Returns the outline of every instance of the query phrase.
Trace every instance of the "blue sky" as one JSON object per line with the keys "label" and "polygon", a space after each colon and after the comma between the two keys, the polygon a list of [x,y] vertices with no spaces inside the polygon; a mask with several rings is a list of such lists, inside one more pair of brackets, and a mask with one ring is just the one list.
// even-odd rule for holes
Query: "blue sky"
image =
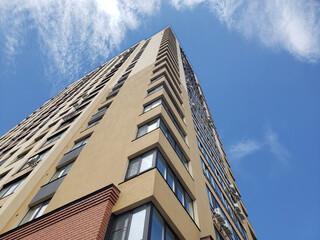
{"label": "blue sky", "polygon": [[151,36],[170,24],[200,81],[216,125],[249,214],[249,218],[259,239],[319,239],[320,213],[320,126],[320,3],[315,0],[304,1],[296,0],[243,0],[235,1],[231,0],[113,1],[105,2],[101,0],[82,1],[70,0],[41,1],[3,0],[0,4],[0,135],[5,133],[46,101],[72,82],[142,39]]}

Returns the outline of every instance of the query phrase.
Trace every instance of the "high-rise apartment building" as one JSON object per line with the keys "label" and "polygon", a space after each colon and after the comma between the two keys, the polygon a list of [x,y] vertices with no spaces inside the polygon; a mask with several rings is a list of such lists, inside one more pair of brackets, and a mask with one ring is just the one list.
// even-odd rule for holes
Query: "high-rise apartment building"
{"label": "high-rise apartment building", "polygon": [[248,215],[221,143],[199,83],[184,53],[169,27],[146,40],[143,40],[72,84],[55,96],[0,138],[0,239],[91,239],[132,240],[215,239],[248,240],[257,239],[248,219]]}

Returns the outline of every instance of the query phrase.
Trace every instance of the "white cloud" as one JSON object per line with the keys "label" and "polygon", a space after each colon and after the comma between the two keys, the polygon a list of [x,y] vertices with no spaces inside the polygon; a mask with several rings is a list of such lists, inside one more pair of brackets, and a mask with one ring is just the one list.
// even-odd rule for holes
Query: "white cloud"
{"label": "white cloud", "polygon": [[[78,74],[83,68],[88,69],[84,64],[92,63],[91,69],[96,64],[94,61],[99,57],[107,58],[111,51],[117,48],[125,36],[127,29],[135,29],[140,25],[141,19],[151,15],[161,4],[156,0],[141,1],[127,0],[90,0],[86,1],[82,0],[47,0],[43,1],[39,0],[28,1],[22,0],[2,0],[0,3],[0,28],[5,40],[5,50],[9,58],[14,58],[19,51],[19,47],[23,44],[24,35],[31,29],[35,30],[38,35],[38,42],[44,55],[52,65],[47,67],[48,76],[53,72],[60,73],[61,79],[50,79],[54,90],[58,90],[61,86],[62,81],[73,81]],[[86,62],[83,58],[90,59]]]}
{"label": "white cloud", "polygon": [[250,139],[245,139],[247,140],[242,140],[231,146],[229,150],[230,158],[230,159],[234,160],[238,160],[242,159],[248,155],[249,155],[261,149],[261,144],[257,141]]}
{"label": "white cloud", "polygon": [[[6,60],[12,64],[31,30],[37,33],[37,44],[39,44],[46,62],[47,81],[51,83],[55,92],[61,88],[62,83],[67,84],[76,79],[83,70],[92,68],[97,65],[97,59],[106,59],[113,50],[117,49],[124,38],[128,29],[132,30],[138,28],[142,22],[160,9],[161,1],[157,0],[36,0],[29,1],[20,0],[1,0],[0,5],[0,24],[1,36],[4,40],[3,48],[6,53]],[[204,4],[224,23],[231,29],[235,29],[248,37],[254,37],[260,39],[265,45],[285,49],[297,58],[311,62],[317,61],[320,56],[320,2],[313,0],[308,1],[292,0],[170,0],[172,6],[180,10],[184,8],[191,8],[200,4]],[[58,74],[60,78],[50,79],[52,73]]]}
{"label": "white cloud", "polygon": [[227,152],[229,156],[228,159],[235,162],[239,162],[239,160],[244,160],[247,156],[256,152],[260,150],[265,150],[271,153],[275,157],[273,158],[277,163],[281,163],[284,166],[290,166],[289,162],[290,156],[289,152],[284,145],[279,142],[278,137],[275,131],[268,127],[265,132],[263,138],[260,140],[251,139],[241,140],[234,144],[229,147]]}
{"label": "white cloud", "polygon": [[208,5],[211,10],[218,18],[222,22],[226,24],[231,29],[235,29],[247,37],[260,39],[264,44],[268,46],[287,50],[295,57],[303,61],[314,62],[318,61],[320,57],[320,2],[316,0],[303,1],[299,0],[171,0],[171,4],[178,9],[183,9],[183,7],[187,7],[191,8],[202,3]]}
{"label": "white cloud", "polygon": [[268,128],[265,134],[265,139],[266,143],[269,148],[270,152],[274,154],[277,159],[283,164],[286,165],[289,163],[288,160],[290,156],[289,152],[288,151],[278,140],[278,135],[270,128]]}

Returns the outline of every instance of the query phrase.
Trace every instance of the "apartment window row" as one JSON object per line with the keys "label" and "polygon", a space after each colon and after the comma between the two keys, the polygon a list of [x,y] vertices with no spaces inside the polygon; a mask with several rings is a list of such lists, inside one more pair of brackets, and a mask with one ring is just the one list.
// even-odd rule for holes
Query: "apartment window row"
{"label": "apartment window row", "polygon": [[113,240],[164,240],[178,240],[178,238],[152,203],[149,203],[117,216],[116,216],[111,233],[107,233],[107,238]]}
{"label": "apartment window row", "polygon": [[78,141],[77,140],[71,150],[73,150],[80,147],[85,145],[88,141],[90,137],[91,136],[87,137]]}
{"label": "apartment window row", "polygon": [[[221,185],[224,190],[226,194],[229,198],[232,203],[236,203],[232,197],[231,198],[231,194],[230,192],[226,186],[224,182],[220,176],[219,173],[211,161],[207,162],[209,165],[211,169]],[[207,166],[205,165],[203,160],[201,156],[200,157],[203,168]],[[204,170],[205,176],[207,173],[208,172]]]}
{"label": "apartment window row", "polygon": [[179,80],[176,80],[179,78],[174,72],[172,69],[171,65],[167,62],[165,63],[154,70],[153,69],[153,74],[154,74],[164,69],[165,69],[168,74],[171,78],[174,84],[179,92],[179,97],[181,93],[180,83],[179,85]]}
{"label": "apartment window row", "polygon": [[117,95],[124,83],[128,77],[130,73],[131,72],[123,74],[119,80],[118,80],[117,84],[115,84],[111,92],[107,95],[106,100],[110,99]]}
{"label": "apartment window row", "polygon": [[[197,141],[198,147],[200,151],[208,163],[212,162],[212,161],[202,144],[198,138],[197,136]],[[211,159],[214,159],[215,165],[216,165],[218,169],[220,174],[228,185],[230,185],[229,181],[219,165],[215,158],[213,158]]]}
{"label": "apartment window row", "polygon": [[[41,193],[42,188],[47,186],[57,180],[67,175],[74,163],[76,158],[79,155],[80,151],[77,155],[69,157],[71,159],[65,159],[67,160],[66,164],[64,159],[60,160],[64,162],[65,164],[61,165],[60,162],[57,167],[56,171],[53,175],[48,184],[44,185],[39,191],[37,195],[34,197],[36,198],[40,191],[40,195],[42,195],[44,191],[44,193],[49,194],[47,193],[53,194],[61,184],[61,180],[59,184],[55,182],[55,186],[50,185],[49,190],[45,190]],[[43,214],[51,199],[43,201],[42,202],[30,208],[26,215],[23,219],[19,225],[21,225],[39,217]],[[70,153],[74,150],[79,148],[85,145],[88,141],[90,137],[91,136],[89,136],[85,138],[75,142],[72,148],[69,152]],[[46,200],[46,196],[41,196],[44,197]],[[64,155],[66,156],[68,153]]]}
{"label": "apartment window row", "polygon": [[149,96],[158,91],[164,88],[164,85],[162,84],[158,86],[149,91],[148,92],[147,96]]}
{"label": "apartment window row", "polygon": [[234,212],[231,207],[229,203],[223,194],[220,188],[215,180],[211,174],[208,170],[206,166],[202,160],[202,165],[204,174],[208,180],[210,184],[218,196],[228,213],[240,232],[242,236],[246,239],[245,231],[242,225]]}
{"label": "apartment window row", "polygon": [[[213,213],[215,216],[215,209],[218,209],[219,214],[221,215],[225,222],[225,226],[226,224],[231,231],[233,233],[229,236],[230,240],[241,240],[240,238],[231,224],[225,215],[223,211],[220,206],[216,200],[214,196],[208,187],[207,188],[207,192],[210,206]],[[245,239],[247,239],[246,237]]]}
{"label": "apartment window row", "polygon": [[[182,104],[183,103],[181,98],[179,94],[176,90],[176,89],[172,84],[171,80],[168,78],[166,73],[161,73],[161,74],[154,77],[149,81],[152,83],[153,83],[159,80],[163,77],[166,79],[169,85],[174,93],[180,104]],[[168,90],[167,92],[170,98],[173,98],[169,92]],[[175,102],[173,99],[172,102]],[[183,116],[182,117],[183,119]]]}
{"label": "apartment window row", "polygon": [[34,166],[40,162],[46,155],[50,150],[52,148],[50,148],[43,150],[43,151],[36,155],[28,159],[28,161],[20,168],[18,172],[20,172],[29,167],[30,166]]}
{"label": "apartment window row", "polygon": [[0,191],[0,199],[4,198],[14,193],[14,192],[21,184],[26,178],[28,176],[24,176],[9,183],[4,185],[2,189]]}
{"label": "apartment window row", "polygon": [[181,184],[159,151],[159,155],[157,163],[157,168],[169,186],[175,194],[192,219],[194,218],[193,202],[190,196],[189,195],[182,186]]}
{"label": "apartment window row", "polygon": [[48,138],[47,141],[41,146],[43,147],[59,139],[64,133],[64,131],[65,133],[67,129],[64,130],[59,132]]}
{"label": "apartment window row", "polygon": [[58,130],[70,124],[75,121],[75,119],[80,115],[77,115],[73,117],[61,123],[61,124],[57,130]]}
{"label": "apartment window row", "polygon": [[[218,159],[222,166],[225,172],[225,167],[222,161],[220,152],[217,147],[216,144],[216,142],[208,132],[209,131],[204,131],[203,128],[206,130],[208,129],[208,128],[204,126],[203,121],[200,120],[199,116],[196,111],[195,114],[192,110],[192,114],[193,118],[197,124],[197,125],[201,131],[203,135],[204,136],[206,137],[211,148],[210,149],[210,155],[215,158]],[[198,135],[201,137],[201,134]],[[204,139],[203,142],[205,143]],[[194,116],[196,115],[197,117]],[[213,142],[213,146],[212,144]],[[212,148],[212,152],[211,150]]]}
{"label": "apartment window row", "polygon": [[133,62],[137,61],[141,56],[148,44],[149,44],[150,40],[151,39],[147,40],[139,51],[135,57],[132,61]]}
{"label": "apartment window row", "polygon": [[185,140],[186,136],[185,135],[181,129],[181,128],[176,121],[171,111],[165,102],[162,98],[161,98],[157,100],[144,107],[143,113],[144,111],[144,113],[151,110],[152,109],[160,105],[162,105],[168,114],[170,118],[174,124],[182,138]]}
{"label": "apartment window row", "polygon": [[99,109],[98,109],[97,113],[94,114],[91,118],[88,123],[87,129],[96,125],[99,124],[103,117],[110,105],[111,104],[109,104],[105,106]]}
{"label": "apartment window row", "polygon": [[156,167],[166,181],[169,186],[175,194],[183,206],[191,217],[194,218],[193,206],[193,202],[188,194],[182,186],[180,182],[175,175],[169,166],[159,150],[156,148],[145,153],[131,160],[130,160],[128,168],[126,175],[126,180],[130,179],[147,171]]}
{"label": "apartment window row", "polygon": [[154,88],[149,91],[148,92],[147,96],[149,96],[154,93],[162,89],[164,89],[169,97],[174,106],[182,120],[184,120],[184,117],[182,113],[178,107],[175,100],[173,98],[171,94],[168,90],[166,86],[163,84],[160,85]]}
{"label": "apartment window row", "polygon": [[137,137],[138,138],[158,128],[160,128],[166,137],[178,156],[181,161],[188,171],[189,171],[188,164],[188,162],[180,147],[174,139],[172,134],[169,132],[168,128],[164,125],[163,121],[159,118],[158,118],[154,120],[153,120],[146,124],[138,128]]}
{"label": "apartment window row", "polygon": [[31,208],[30,209],[19,225],[21,225],[25,223],[33,220],[41,216],[47,207],[50,201],[51,200],[47,200],[47,201],[41,203]]}
{"label": "apartment window row", "polygon": [[66,165],[61,168],[57,169],[57,170],[53,176],[50,181],[51,182],[66,175],[67,175],[67,174],[70,170],[72,166],[74,163],[74,161]]}

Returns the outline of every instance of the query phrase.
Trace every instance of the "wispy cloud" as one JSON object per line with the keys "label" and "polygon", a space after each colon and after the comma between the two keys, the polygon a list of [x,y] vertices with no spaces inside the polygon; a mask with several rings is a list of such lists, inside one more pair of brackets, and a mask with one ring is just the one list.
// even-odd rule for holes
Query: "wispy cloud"
{"label": "wispy cloud", "polygon": [[[36,0],[32,1],[16,0],[2,0],[0,3],[0,28],[5,40],[5,50],[9,58],[14,58],[19,49],[23,43],[23,35],[31,29],[35,30],[38,35],[38,42],[44,54],[49,60],[47,65],[48,76],[53,72],[60,73],[61,79],[51,79],[51,83],[54,89],[59,88],[62,81],[73,80],[88,62],[95,64],[95,60],[100,57],[107,58],[113,49],[117,48],[122,41],[128,29],[136,29],[140,24],[142,18],[144,19],[159,8],[159,3],[155,0],[141,1],[143,0],[90,0],[86,1],[82,0],[48,0],[44,1]],[[84,69],[88,69],[87,65]]]}
{"label": "wispy cloud", "polygon": [[258,142],[254,140],[250,139],[245,139],[247,140],[242,140],[232,145],[231,146],[229,150],[230,158],[234,160],[238,160],[242,159],[248,155],[249,155],[261,149],[262,145]]}
{"label": "wispy cloud", "polygon": [[261,150],[264,150],[271,153],[275,157],[273,158],[277,163],[281,163],[284,166],[288,166],[290,157],[291,157],[289,151],[285,147],[278,139],[278,135],[271,127],[267,127],[262,138],[258,140],[254,139],[249,139],[241,140],[235,143],[228,147],[228,151],[229,159],[234,162],[237,163],[244,160],[247,156],[255,153]]}
{"label": "wispy cloud", "polygon": [[282,163],[286,165],[288,164],[288,160],[290,156],[290,155],[287,149],[280,143],[278,139],[278,135],[270,128],[269,128],[266,130],[265,137],[266,144],[269,148],[270,152],[274,154],[277,159]]}
{"label": "wispy cloud", "polygon": [[[140,25],[160,9],[162,0],[44,0],[35,0],[31,1],[19,0],[1,0],[0,5],[0,33],[4,43],[3,47],[7,55],[5,60],[14,60],[23,45],[30,30],[36,32],[39,44],[46,62],[47,81],[52,85],[55,92],[61,88],[62,83],[67,84],[74,80],[85,69],[92,68],[97,65],[97,59],[106,59],[113,50],[118,48],[125,36],[127,31],[137,29]],[[238,31],[247,37],[260,39],[265,45],[286,50],[300,60],[314,62],[320,59],[320,2],[316,0],[303,1],[297,0],[170,0],[172,6],[178,10],[186,8],[191,8],[200,4],[205,4],[219,20],[229,28]],[[51,73],[59,77],[51,80]]]}
{"label": "wispy cloud", "polygon": [[238,31],[248,38],[257,38],[267,46],[279,49],[285,49],[295,57],[303,61],[312,62],[318,61],[320,57],[320,2],[316,0],[303,1],[299,0],[171,0],[171,4],[178,9],[191,8],[200,4],[206,4],[221,22],[225,23],[230,29],[234,29]]}

